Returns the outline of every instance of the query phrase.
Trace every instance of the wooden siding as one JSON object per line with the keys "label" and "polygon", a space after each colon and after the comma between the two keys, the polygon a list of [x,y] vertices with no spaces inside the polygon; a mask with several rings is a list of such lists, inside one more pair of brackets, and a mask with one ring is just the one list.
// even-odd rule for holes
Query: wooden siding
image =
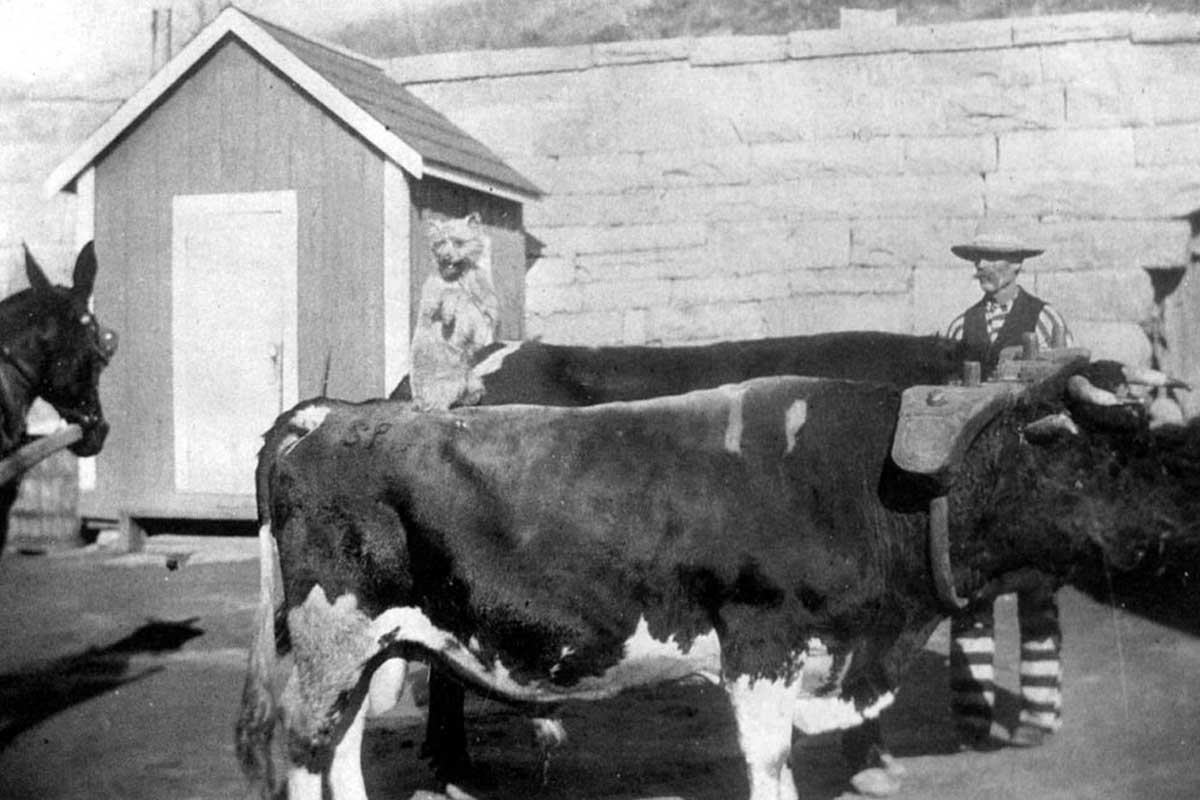
{"label": "wooden siding", "polygon": [[526,253],[521,204],[488,195],[431,177],[418,181],[410,179],[413,201],[411,295],[411,318],[415,324],[421,287],[433,268],[426,230],[428,219],[442,217],[461,217],[471,212],[478,212],[492,241],[493,276],[501,307],[500,336],[505,339],[520,339],[523,334],[525,287]]}
{"label": "wooden siding", "polygon": [[100,318],[121,333],[121,350],[103,380],[104,402],[114,428],[98,465],[98,487],[87,503],[90,513],[108,515],[123,507],[150,516],[185,512],[190,505],[205,506],[216,516],[227,516],[230,497],[179,497],[173,490],[171,372],[171,197],[189,194],[295,190],[298,196],[299,386],[301,397],[319,393],[327,354],[331,357],[328,394],[357,400],[384,392],[383,337],[383,174],[381,157],[342,127],[237,42],[223,44],[96,162],[96,242],[102,271],[95,300]]}

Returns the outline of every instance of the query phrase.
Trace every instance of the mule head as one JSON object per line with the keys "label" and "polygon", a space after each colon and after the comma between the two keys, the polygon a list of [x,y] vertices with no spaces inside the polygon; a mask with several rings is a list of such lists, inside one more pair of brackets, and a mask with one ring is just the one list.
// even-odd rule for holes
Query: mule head
{"label": "mule head", "polygon": [[72,287],[53,285],[26,247],[26,272],[31,288],[31,297],[26,315],[32,326],[21,347],[10,347],[10,358],[20,365],[34,385],[34,392],[53,407],[66,422],[80,425],[84,436],[69,449],[78,456],[95,455],[102,447],[110,427],[104,417],[98,391],[99,375],[117,351],[117,334],[101,325],[90,309],[90,301],[97,270],[97,262],[93,243],[88,242],[79,253],[74,269]]}

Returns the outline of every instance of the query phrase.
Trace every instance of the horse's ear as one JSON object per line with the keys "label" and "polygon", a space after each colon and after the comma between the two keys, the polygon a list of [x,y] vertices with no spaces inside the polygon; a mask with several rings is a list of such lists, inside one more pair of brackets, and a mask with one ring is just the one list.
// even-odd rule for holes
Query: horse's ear
{"label": "horse's ear", "polygon": [[52,287],[51,283],[40,266],[36,261],[29,250],[27,245],[23,241],[22,246],[24,250],[26,274],[30,286],[37,291],[49,291]]}
{"label": "horse's ear", "polygon": [[89,241],[81,250],[77,258],[73,274],[73,292],[86,298],[91,296],[98,267],[93,241]]}

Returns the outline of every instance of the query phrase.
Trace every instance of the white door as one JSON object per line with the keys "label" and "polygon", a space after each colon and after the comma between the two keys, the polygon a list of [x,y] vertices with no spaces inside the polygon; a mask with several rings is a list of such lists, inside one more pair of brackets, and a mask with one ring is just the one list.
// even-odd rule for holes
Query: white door
{"label": "white door", "polygon": [[297,402],[297,342],[296,321],[297,215],[294,191],[241,194],[176,196],[173,202],[172,257],[173,339],[173,384],[175,489],[179,492],[253,494],[255,459],[262,437],[280,411]]}

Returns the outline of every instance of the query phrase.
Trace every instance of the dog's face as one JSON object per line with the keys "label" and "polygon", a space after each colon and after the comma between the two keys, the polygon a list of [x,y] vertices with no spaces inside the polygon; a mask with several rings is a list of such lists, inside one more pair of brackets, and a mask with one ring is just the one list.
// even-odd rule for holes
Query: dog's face
{"label": "dog's face", "polygon": [[487,248],[486,237],[479,215],[474,212],[463,218],[431,221],[428,225],[428,236],[431,248],[439,274],[444,281],[451,282],[457,281],[468,271],[478,266],[483,258]]}

